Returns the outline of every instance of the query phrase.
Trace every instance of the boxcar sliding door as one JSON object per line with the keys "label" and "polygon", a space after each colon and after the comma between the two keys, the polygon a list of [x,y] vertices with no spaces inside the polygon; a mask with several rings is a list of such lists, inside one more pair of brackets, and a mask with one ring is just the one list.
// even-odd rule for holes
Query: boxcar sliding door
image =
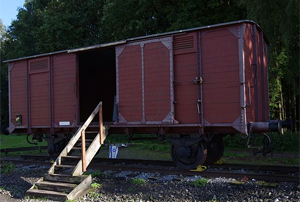
{"label": "boxcar sliding door", "polygon": [[168,37],[169,38],[156,39],[138,42],[128,43],[128,44],[116,47],[117,79],[117,88],[118,118],[119,123],[141,124],[151,124],[172,123],[176,122],[174,118],[174,107],[173,78],[173,60],[172,37]]}

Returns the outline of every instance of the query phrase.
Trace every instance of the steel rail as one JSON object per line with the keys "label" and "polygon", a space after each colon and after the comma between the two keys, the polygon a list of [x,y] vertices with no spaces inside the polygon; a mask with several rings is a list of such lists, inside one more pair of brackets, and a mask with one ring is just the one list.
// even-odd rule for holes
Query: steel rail
{"label": "steel rail", "polygon": [[[243,166],[246,167],[245,165],[241,165],[240,169],[243,169],[242,171],[212,170],[208,169],[201,172],[185,170],[180,169],[174,166],[162,165],[153,164],[158,161],[145,161],[134,161],[139,163],[124,164],[124,160],[122,164],[114,162],[109,164],[107,163],[98,163],[92,162],[89,167],[89,169],[94,169],[102,171],[110,170],[119,172],[122,171],[145,172],[162,174],[169,175],[193,176],[197,175],[208,178],[213,178],[220,177],[231,178],[239,180],[251,180],[273,182],[289,182],[300,183],[299,172],[293,174],[289,174],[284,170],[285,174],[263,173],[254,173],[253,170],[249,171],[245,171]],[[16,164],[29,165],[35,164],[38,165],[50,166],[52,164],[49,162],[33,160],[23,160],[19,158],[1,158],[0,161],[8,161],[12,162]],[[152,164],[154,166],[148,166]],[[146,162],[145,164],[142,162]],[[222,166],[223,165],[217,165]]]}
{"label": "steel rail", "polygon": [[[234,170],[242,169],[246,170],[257,171],[271,171],[289,173],[296,172],[300,172],[300,166],[286,165],[264,165],[242,164],[232,164],[225,163],[221,164],[207,164],[206,166],[210,168],[218,168]],[[172,161],[153,160],[137,159],[119,159],[101,158],[97,157],[92,160],[92,164],[107,163],[116,164],[120,164],[124,163],[129,164],[135,164],[152,165],[165,166],[176,167],[176,164]],[[19,156],[23,159],[37,159],[46,160],[50,157],[47,155],[21,155]]]}

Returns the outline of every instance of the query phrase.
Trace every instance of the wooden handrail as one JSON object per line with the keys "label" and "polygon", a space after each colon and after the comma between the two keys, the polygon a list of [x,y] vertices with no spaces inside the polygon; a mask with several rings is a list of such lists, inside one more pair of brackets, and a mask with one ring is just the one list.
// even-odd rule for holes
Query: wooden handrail
{"label": "wooden handrail", "polygon": [[82,141],[81,145],[81,149],[82,161],[82,172],[85,172],[86,170],[86,166],[87,168],[86,163],[86,151],[85,136],[85,130],[82,130],[81,135],[81,143]]}
{"label": "wooden handrail", "polygon": [[66,156],[71,150],[79,139],[81,136],[82,140],[82,156],[81,165],[83,166],[80,166],[73,171],[73,173],[80,173],[85,172],[88,164],[89,164],[90,160],[89,159],[87,163],[86,156],[85,135],[85,131],[92,121],[98,112],[99,114],[99,133],[100,137],[99,139],[100,147],[103,143],[105,139],[105,135],[103,129],[102,105],[102,102],[99,102],[99,103],[91,114],[82,126],[78,129],[65,148],[60,154],[56,161],[53,164],[49,170],[48,173],[54,173],[54,169],[56,165],[60,165],[61,163],[61,156]]}
{"label": "wooden handrail", "polygon": [[100,141],[101,146],[104,142],[105,136],[104,138],[103,127],[103,120],[102,111],[102,107],[103,106],[99,107],[99,113],[98,111],[99,115],[99,126],[100,140]]}
{"label": "wooden handrail", "polygon": [[82,147],[81,145],[82,155],[82,172],[85,172],[87,167],[86,154],[85,134],[85,130],[89,125],[92,120],[93,120],[94,117],[98,112],[99,116],[99,125],[100,141],[100,145],[102,145],[103,144],[105,139],[103,129],[103,123],[102,106],[102,102],[100,102],[97,106],[93,112],[90,117],[93,115],[93,117],[90,122],[86,122],[91,119],[90,118],[87,120],[83,126],[83,130],[81,131]]}

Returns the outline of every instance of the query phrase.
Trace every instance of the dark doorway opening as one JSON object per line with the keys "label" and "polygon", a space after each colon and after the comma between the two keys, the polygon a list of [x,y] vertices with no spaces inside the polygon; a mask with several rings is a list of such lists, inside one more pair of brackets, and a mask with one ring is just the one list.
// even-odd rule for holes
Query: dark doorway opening
{"label": "dark doorway opening", "polygon": [[[116,77],[115,54],[115,47],[110,47],[106,48],[84,52],[78,54],[79,66],[79,100],[80,122],[85,122],[91,113],[101,100],[103,104],[103,122],[113,122],[114,100],[116,93]],[[98,117],[97,115],[93,121],[98,121]]]}

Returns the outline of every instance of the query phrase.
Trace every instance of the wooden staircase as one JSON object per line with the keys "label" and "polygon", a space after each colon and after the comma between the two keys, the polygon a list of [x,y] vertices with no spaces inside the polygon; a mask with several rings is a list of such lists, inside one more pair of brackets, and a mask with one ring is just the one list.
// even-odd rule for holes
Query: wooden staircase
{"label": "wooden staircase", "polygon": [[[26,192],[26,196],[33,198],[51,199],[52,200],[61,201],[72,200],[86,193],[89,189],[92,180],[91,175],[82,175],[104,142],[106,135],[105,128],[103,127],[102,110],[102,102],[100,102],[86,121],[77,131],[55,161],[45,176],[41,178]],[[97,114],[99,112],[99,133],[94,131],[86,131],[89,125]]]}

